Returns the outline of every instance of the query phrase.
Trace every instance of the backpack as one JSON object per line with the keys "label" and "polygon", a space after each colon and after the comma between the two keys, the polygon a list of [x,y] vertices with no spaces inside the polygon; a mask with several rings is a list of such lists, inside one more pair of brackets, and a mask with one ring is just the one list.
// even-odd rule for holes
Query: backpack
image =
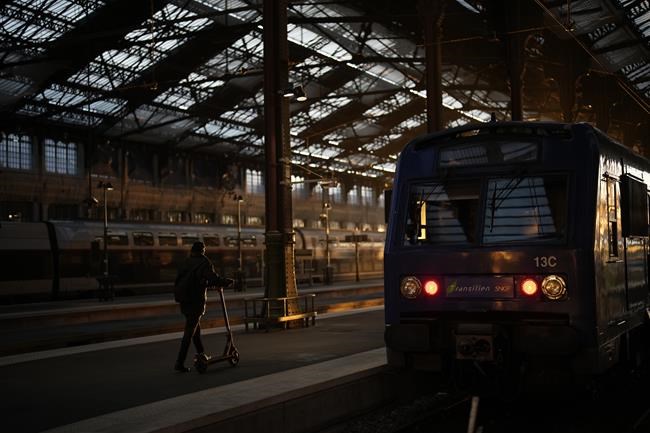
{"label": "backpack", "polygon": [[175,301],[179,303],[184,302],[191,300],[191,293],[198,284],[198,278],[196,274],[196,270],[200,267],[202,263],[200,263],[193,268],[189,272],[179,273],[175,281],[174,286],[174,297]]}

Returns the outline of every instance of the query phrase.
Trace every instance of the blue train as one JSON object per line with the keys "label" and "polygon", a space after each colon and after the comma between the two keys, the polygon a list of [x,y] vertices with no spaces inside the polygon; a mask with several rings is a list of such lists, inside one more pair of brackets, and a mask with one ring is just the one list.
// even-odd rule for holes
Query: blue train
{"label": "blue train", "polygon": [[389,365],[469,375],[471,370],[513,373],[522,371],[548,378],[560,368],[575,378],[594,377],[621,361],[636,363],[647,355],[649,304],[648,257],[648,185],[650,181],[650,162],[619,144],[588,124],[496,122],[461,127],[420,137],[409,143],[399,157],[389,211],[385,255],[385,338]]}

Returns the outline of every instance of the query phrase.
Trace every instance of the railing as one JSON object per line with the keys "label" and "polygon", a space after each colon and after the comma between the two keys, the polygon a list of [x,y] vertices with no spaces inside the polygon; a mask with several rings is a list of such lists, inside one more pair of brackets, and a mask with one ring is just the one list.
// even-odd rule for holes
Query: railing
{"label": "railing", "polygon": [[[301,320],[307,328],[310,320],[313,326],[315,323],[317,313],[314,307],[315,294],[305,294],[296,296],[273,298],[250,298],[244,299],[245,316],[244,318],[246,332],[249,328],[249,323],[253,324],[254,328],[258,328],[262,325],[268,332],[270,325],[282,323],[285,330],[288,326],[288,322]],[[299,311],[295,311],[289,312],[289,304],[299,308]],[[302,300],[302,308],[299,307]]]}

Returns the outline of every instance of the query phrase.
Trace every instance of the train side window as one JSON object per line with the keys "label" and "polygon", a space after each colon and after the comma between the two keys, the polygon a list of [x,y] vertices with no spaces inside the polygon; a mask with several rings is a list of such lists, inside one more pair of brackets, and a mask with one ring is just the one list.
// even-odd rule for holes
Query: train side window
{"label": "train side window", "polygon": [[181,244],[184,246],[190,245],[190,246],[199,241],[199,237],[198,234],[182,234],[181,237]]}
{"label": "train side window", "polygon": [[159,233],[158,235],[159,241],[159,245],[162,246],[177,246],[178,244],[177,238],[175,233]]}
{"label": "train side window", "polygon": [[208,235],[203,237],[206,247],[220,246],[220,240],[218,236],[216,235]]}
{"label": "train side window", "polygon": [[149,232],[133,232],[132,234],[135,247],[136,246],[154,246],[154,240],[153,233]]}
{"label": "train side window", "polygon": [[608,232],[608,248],[610,257],[619,257],[618,244],[618,217],[617,219],[618,208],[617,179],[606,178],[607,192],[607,210]]}
{"label": "train side window", "polygon": [[107,243],[108,245],[112,245],[127,246],[128,244],[128,237],[126,232],[114,232],[108,231],[107,236]]}
{"label": "train side window", "polygon": [[627,237],[631,236],[644,237],[648,237],[648,218],[647,185],[640,179],[638,179],[629,174],[626,174],[621,177],[620,187],[621,227],[622,236]]}

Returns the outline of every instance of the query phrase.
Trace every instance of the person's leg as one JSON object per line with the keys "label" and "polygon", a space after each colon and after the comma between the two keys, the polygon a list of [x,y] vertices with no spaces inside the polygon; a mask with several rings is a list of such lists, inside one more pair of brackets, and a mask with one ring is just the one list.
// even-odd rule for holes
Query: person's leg
{"label": "person's leg", "polygon": [[202,316],[198,316],[197,319],[197,324],[194,331],[193,338],[193,343],[195,347],[197,353],[204,353],[204,348],[201,337],[201,332],[200,317]]}
{"label": "person's leg", "polygon": [[200,316],[196,316],[195,314],[185,314],[186,322],[184,332],[175,367],[176,371],[189,371],[189,369],[184,366],[185,359],[186,359],[189,348],[190,342],[194,337],[195,331],[198,325]]}

